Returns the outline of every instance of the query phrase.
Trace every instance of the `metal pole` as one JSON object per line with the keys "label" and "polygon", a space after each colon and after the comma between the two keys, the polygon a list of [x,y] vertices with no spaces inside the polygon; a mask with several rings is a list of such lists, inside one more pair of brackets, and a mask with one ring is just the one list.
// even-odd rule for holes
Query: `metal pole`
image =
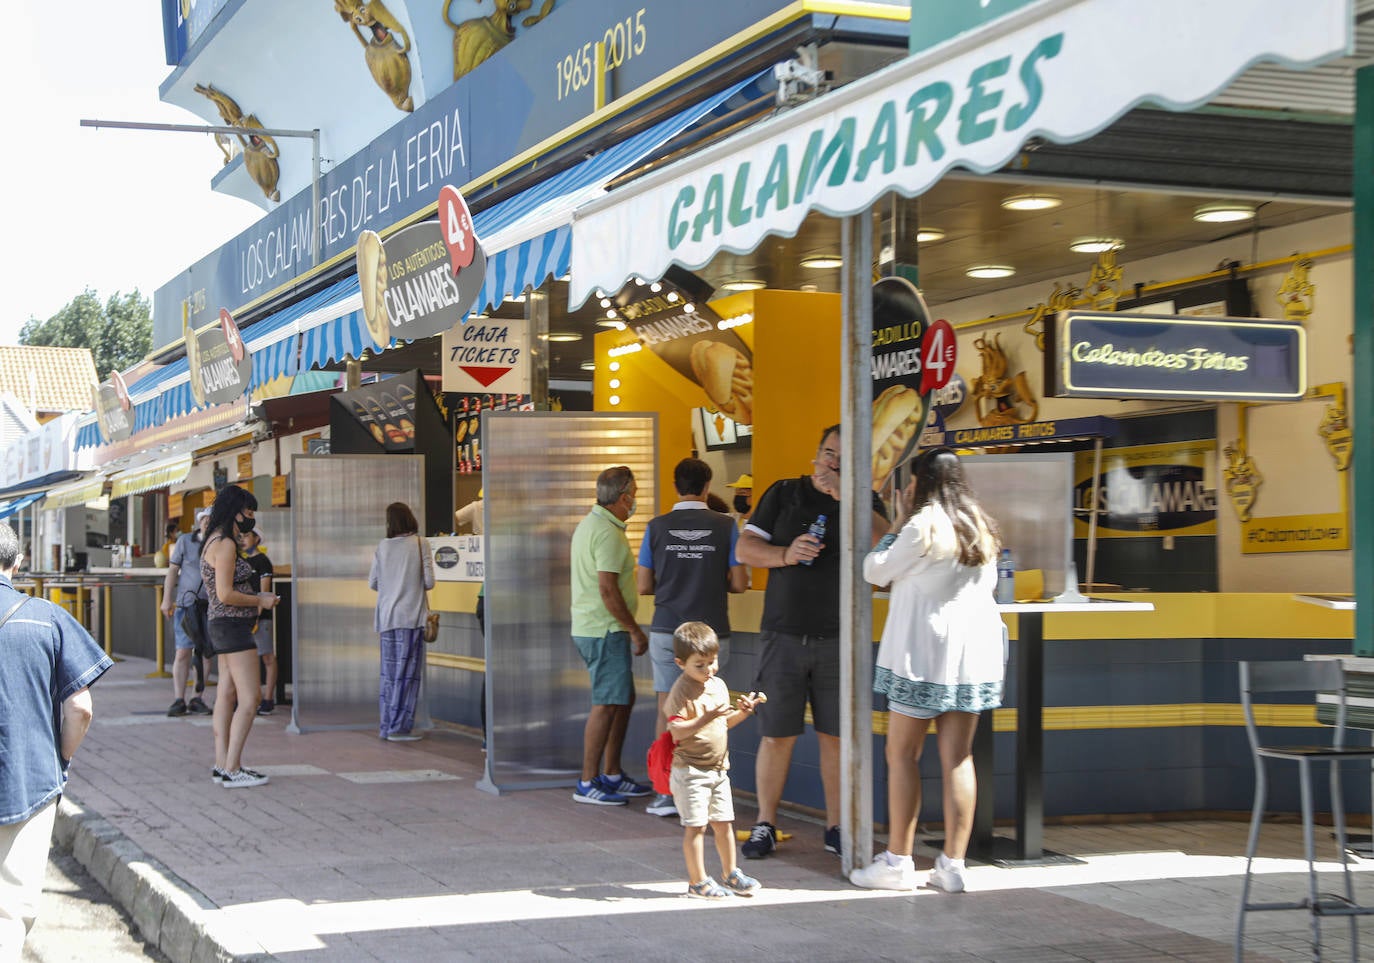
{"label": "metal pole", "polygon": [[1099,494],[1098,494],[1103,443],[1101,436],[1095,439],[1094,450],[1092,482],[1089,488],[1091,496],[1086,562],[1086,576],[1089,595],[1093,592],[1095,580],[1095,560]]}
{"label": "metal pole", "polygon": [[320,131],[317,127],[311,132],[312,146],[312,194],[311,198],[312,212],[312,265],[317,266],[321,260],[321,245],[320,241],[321,217],[319,207],[319,195],[321,172]]}
{"label": "metal pole", "polygon": [[841,465],[841,598],[841,718],[840,763],[842,866],[844,872],[867,863],[873,851],[872,748],[872,595],[862,575],[862,561],[872,543],[871,485],[872,359],[872,213],[867,209],[861,214],[841,219],[842,281]]}
{"label": "metal pole", "polygon": [[168,678],[172,675],[165,670],[165,633],[164,616],[161,610],[163,591],[163,585],[159,583],[154,586],[155,596],[155,627],[156,667],[154,671],[146,674],[146,678]]}

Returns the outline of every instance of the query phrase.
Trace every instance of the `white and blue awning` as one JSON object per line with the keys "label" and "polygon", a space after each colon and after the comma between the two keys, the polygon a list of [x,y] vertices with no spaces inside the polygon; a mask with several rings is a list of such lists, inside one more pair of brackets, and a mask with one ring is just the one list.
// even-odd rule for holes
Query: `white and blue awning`
{"label": "white and blue awning", "polygon": [[31,493],[0,504],[0,520],[7,519],[45,496],[47,491],[40,491]]}
{"label": "white and blue awning", "polygon": [[733,85],[494,206],[474,216],[474,226],[488,257],[487,275],[475,309],[481,313],[528,289],[540,287],[547,278],[567,276],[572,259],[572,214],[578,207],[607,194],[607,183],[638,166],[675,137],[704,120],[761,96],[772,74],[770,69]]}
{"label": "white and blue awning", "polygon": [[[474,226],[488,257],[486,278],[474,311],[483,312],[530,288],[540,287],[548,278],[567,275],[572,257],[572,214],[576,208],[607,193],[606,184],[644,162],[680,134],[767,93],[772,71],[764,71],[717,93],[474,216]],[[358,278],[352,274],[244,329],[244,341],[254,357],[249,392],[279,377],[321,368],[375,347],[363,319]],[[133,432],[137,433],[194,411],[187,361],[183,357],[143,377],[129,388],[133,409]],[[95,447],[103,443],[94,418],[77,430],[76,449]]]}

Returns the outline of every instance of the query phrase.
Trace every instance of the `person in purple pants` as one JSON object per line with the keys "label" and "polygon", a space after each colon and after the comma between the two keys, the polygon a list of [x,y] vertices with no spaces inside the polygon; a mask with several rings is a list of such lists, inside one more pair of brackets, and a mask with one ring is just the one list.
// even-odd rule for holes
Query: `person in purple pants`
{"label": "person in purple pants", "polygon": [[379,737],[394,742],[414,741],[422,737],[412,731],[424,660],[423,628],[428,614],[427,590],[433,587],[435,579],[432,557],[428,541],[418,534],[418,523],[410,508],[403,502],[394,502],[386,508],[386,537],[378,544],[369,575],[369,586],[378,593],[374,626],[380,637]]}

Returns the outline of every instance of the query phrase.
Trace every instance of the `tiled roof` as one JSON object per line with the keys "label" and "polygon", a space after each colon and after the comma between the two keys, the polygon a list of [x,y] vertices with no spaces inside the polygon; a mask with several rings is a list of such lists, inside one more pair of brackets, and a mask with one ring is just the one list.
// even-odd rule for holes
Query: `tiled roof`
{"label": "tiled roof", "polygon": [[98,381],[91,351],[86,348],[0,345],[0,391],[8,391],[34,412],[88,411],[91,406],[91,385]]}

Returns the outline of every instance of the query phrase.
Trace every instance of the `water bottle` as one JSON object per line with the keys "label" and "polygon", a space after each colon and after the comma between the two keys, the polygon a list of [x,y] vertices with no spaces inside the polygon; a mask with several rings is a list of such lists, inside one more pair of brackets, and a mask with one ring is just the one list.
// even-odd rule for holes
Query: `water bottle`
{"label": "water bottle", "polygon": [[1015,602],[1015,561],[1010,548],[1003,548],[997,564],[997,579],[995,591],[995,601],[999,604],[1010,604]]}
{"label": "water bottle", "polygon": [[[817,516],[816,520],[809,526],[807,534],[816,538],[818,542],[824,543],[827,516],[823,514]],[[805,558],[800,560],[800,564],[809,566],[813,564],[814,559]]]}

